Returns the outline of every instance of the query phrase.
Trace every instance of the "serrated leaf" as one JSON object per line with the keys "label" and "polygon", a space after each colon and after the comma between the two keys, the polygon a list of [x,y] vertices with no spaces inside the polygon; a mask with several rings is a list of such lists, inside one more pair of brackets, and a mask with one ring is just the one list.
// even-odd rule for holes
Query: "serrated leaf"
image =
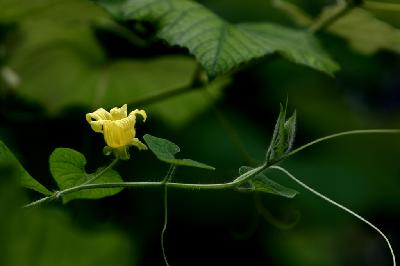
{"label": "serrated leaf", "polygon": [[194,167],[206,169],[211,170],[215,170],[215,168],[211,166],[189,159],[176,159],[175,156],[181,149],[174,143],[168,140],[152,136],[152,135],[147,134],[143,137],[149,149],[155,154],[158,159],[167,163],[176,165]]}
{"label": "serrated leaf", "polygon": [[12,153],[2,141],[0,141],[0,167],[11,167],[15,171],[15,175],[19,177],[21,186],[34,190],[45,195],[51,195],[52,193],[36,180],[29,174],[15,157]]}
{"label": "serrated leaf", "polygon": [[[252,178],[248,181],[251,184],[250,189],[257,191],[274,194],[277,195],[288,198],[292,198],[296,196],[298,192],[290,188],[283,186],[272,180],[268,178],[262,173],[258,173]],[[241,175],[253,169],[255,169],[254,168],[246,166],[242,166],[239,170],[239,174]]]}
{"label": "serrated leaf", "polygon": [[338,66],[320,48],[317,41],[311,34],[268,23],[247,23],[234,25],[225,21],[201,5],[193,1],[181,0],[123,0],[119,1],[107,0],[98,0],[97,2],[118,18],[124,20],[140,20],[154,22],[158,27],[158,37],[164,39],[172,45],[177,45],[187,48],[203,66],[211,78],[223,74],[242,63],[276,52],[280,53],[289,60],[323,71],[330,74],[338,70]]}
{"label": "serrated leaf", "polygon": [[[100,167],[95,173],[89,174],[85,172],[86,159],[84,155],[72,149],[66,148],[57,148],[52,153],[49,160],[51,173],[61,190],[73,187],[82,184],[98,173],[104,169]],[[63,202],[66,203],[71,200],[76,199],[97,199],[114,195],[120,192],[123,188],[98,188],[94,189],[84,190],[68,194],[63,196]],[[117,172],[111,169],[106,171],[97,179],[93,183],[98,183],[121,182],[123,181]]]}

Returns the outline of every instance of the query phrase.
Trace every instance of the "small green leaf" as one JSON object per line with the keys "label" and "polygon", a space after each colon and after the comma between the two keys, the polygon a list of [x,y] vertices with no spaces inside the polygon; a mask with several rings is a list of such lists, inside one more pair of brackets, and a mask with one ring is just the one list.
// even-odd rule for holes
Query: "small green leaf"
{"label": "small green leaf", "polygon": [[[86,164],[86,160],[84,155],[72,149],[66,148],[57,148],[51,155],[49,160],[51,173],[56,181],[60,189],[63,190],[82,184],[103,170],[103,168],[99,168],[95,173],[90,174],[86,173],[84,168]],[[63,197],[63,202],[66,203],[71,200],[76,199],[97,199],[114,195],[120,192],[123,188],[98,188],[94,189],[84,190],[65,195]],[[111,169],[106,171],[97,179],[92,183],[98,183],[121,182],[123,181],[117,172]]]}
{"label": "small green leaf", "polygon": [[97,0],[96,2],[119,19],[147,21],[154,23],[158,29],[158,37],[165,40],[170,44],[187,48],[203,66],[208,74],[212,78],[227,72],[235,67],[252,59],[261,57],[275,52],[279,53],[289,60],[299,63],[330,74],[338,70],[338,66],[320,47],[316,38],[307,32],[292,29],[268,23],[246,23],[234,25],[224,20],[200,4],[194,1],[182,0]]}
{"label": "small green leaf", "polygon": [[276,122],[272,138],[270,144],[270,145],[267,151],[266,160],[269,161],[274,161],[280,159],[284,153],[285,149],[285,129],[286,109],[286,105],[284,109],[282,105],[280,105],[280,112]]}
{"label": "small green leaf", "polygon": [[284,108],[280,104],[280,112],[275,126],[273,135],[268,149],[266,154],[266,158],[267,162],[275,162],[282,158],[286,154],[291,150],[294,141],[296,130],[296,111],[294,111],[291,117],[286,121],[286,115],[287,103]]}
{"label": "small green leaf", "polygon": [[[285,187],[273,181],[266,177],[263,173],[258,173],[260,174],[257,174],[252,178],[248,181],[250,185],[250,186],[245,187],[245,190],[253,190],[277,195],[288,198],[292,198],[296,196],[298,192],[290,188]],[[239,174],[241,175],[246,173],[246,172],[250,171],[255,168],[246,166],[242,166],[239,170]]]}
{"label": "small green leaf", "polygon": [[286,145],[285,153],[287,153],[291,151],[294,141],[296,132],[297,116],[296,111],[294,111],[291,117],[286,121],[284,126],[286,138],[286,142],[285,147]]}
{"label": "small green leaf", "polygon": [[180,150],[178,146],[172,142],[168,140],[152,136],[152,135],[147,134],[143,137],[149,149],[156,155],[156,157],[160,160],[170,164],[185,166],[201,168],[211,170],[215,170],[215,168],[211,166],[189,159],[176,159],[175,156]]}
{"label": "small green leaf", "polygon": [[32,177],[23,167],[20,163],[15,157],[12,153],[2,141],[0,141],[0,166],[3,167],[10,167],[14,169],[16,174],[20,179],[20,183],[23,187],[31,189],[36,191],[45,195],[51,195],[52,193]]}

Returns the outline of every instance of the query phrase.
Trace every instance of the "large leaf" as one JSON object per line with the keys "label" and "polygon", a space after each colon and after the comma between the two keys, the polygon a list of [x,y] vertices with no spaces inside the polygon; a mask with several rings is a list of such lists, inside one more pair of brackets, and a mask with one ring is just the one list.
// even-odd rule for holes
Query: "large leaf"
{"label": "large leaf", "polygon": [[[103,168],[99,168],[95,173],[90,174],[86,173],[84,168],[86,164],[86,160],[84,155],[72,149],[66,148],[57,148],[51,155],[49,160],[51,173],[56,181],[61,190],[73,187],[82,184],[93,177],[94,175],[98,175],[99,171],[103,171]],[[97,188],[95,189],[84,190],[68,194],[63,196],[63,202],[65,203],[73,199],[97,199],[114,195],[120,192],[123,188]],[[93,183],[99,183],[122,182],[123,180],[116,171],[109,169],[96,179]]]}
{"label": "large leaf", "polygon": [[167,163],[175,165],[194,167],[206,169],[211,170],[215,170],[215,168],[211,166],[189,159],[176,159],[175,156],[181,149],[174,143],[168,140],[152,136],[152,135],[147,134],[143,137],[151,151],[155,154],[158,159]]}
{"label": "large leaf", "polygon": [[23,167],[20,163],[15,157],[12,153],[2,141],[0,141],[0,167],[9,168],[14,171],[15,176],[19,176],[20,183],[23,187],[31,189],[46,195],[51,195],[52,193],[32,177]]}
{"label": "large leaf", "polygon": [[107,0],[98,0],[97,2],[118,18],[125,20],[134,19],[154,22],[159,28],[158,36],[166,40],[172,45],[177,45],[187,48],[205,68],[209,76],[213,77],[225,73],[240,64],[259,57],[276,52],[280,53],[290,60],[331,74],[339,68],[319,46],[317,41],[312,35],[302,31],[298,31],[268,23],[247,23],[235,25],[228,23],[201,5],[193,1],[183,0],[123,0],[119,1]]}
{"label": "large leaf", "polygon": [[[20,86],[15,88],[16,93],[36,103],[41,104],[52,116],[65,108],[73,106],[81,106],[91,110],[99,107],[110,108],[132,102],[132,108],[145,107],[151,116],[159,116],[173,127],[180,127],[208,108],[221,94],[222,90],[227,83],[227,79],[214,82],[207,87],[213,97],[205,100],[202,90],[189,90],[198,65],[194,59],[184,56],[164,56],[141,59],[137,58],[109,59],[93,33],[93,29],[98,27],[100,20],[102,28],[107,28],[109,32],[124,39],[133,49],[141,50],[125,36],[120,36],[116,25],[102,8],[86,0],[63,1],[55,0],[43,0],[37,2],[10,8],[4,13],[0,11],[0,20],[18,22],[18,33],[22,38],[8,55],[8,64],[20,78]],[[0,0],[6,6],[12,6],[12,0]],[[187,92],[181,89],[188,86]],[[160,95],[169,95],[166,97],[156,97]],[[153,102],[147,99],[158,99]],[[85,13],[76,12],[77,9]],[[180,90],[180,93],[173,93]]]}
{"label": "large leaf", "polygon": [[[253,190],[277,195],[288,198],[292,198],[296,196],[298,192],[292,189],[285,187],[266,177],[263,173],[259,173],[249,180],[250,188],[246,188]],[[246,166],[242,166],[239,170],[239,174],[241,175],[255,168]]]}

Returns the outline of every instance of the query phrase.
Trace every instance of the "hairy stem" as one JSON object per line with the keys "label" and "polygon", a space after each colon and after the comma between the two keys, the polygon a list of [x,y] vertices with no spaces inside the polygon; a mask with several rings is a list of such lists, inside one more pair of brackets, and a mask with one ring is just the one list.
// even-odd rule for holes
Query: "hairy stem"
{"label": "hairy stem", "polygon": [[303,187],[317,196],[330,203],[330,204],[334,205],[362,221],[371,227],[375,230],[383,237],[387,244],[390,250],[392,258],[393,264],[393,266],[396,266],[396,262],[395,255],[389,240],[386,236],[380,229],[364,218],[358,214],[344,206],[340,204],[320,193],[310,187],[299,180],[285,169],[281,167],[277,166],[272,166],[269,168],[274,169],[276,169],[284,173],[294,181]]}

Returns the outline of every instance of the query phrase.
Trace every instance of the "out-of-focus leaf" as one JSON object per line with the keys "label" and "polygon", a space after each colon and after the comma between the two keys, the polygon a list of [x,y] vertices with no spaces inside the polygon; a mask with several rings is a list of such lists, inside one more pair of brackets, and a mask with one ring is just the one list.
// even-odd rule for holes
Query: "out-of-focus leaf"
{"label": "out-of-focus leaf", "polygon": [[[65,108],[73,106],[82,106],[91,109],[101,106],[109,108],[126,103],[141,103],[157,95],[168,94],[174,90],[190,86],[197,67],[196,62],[191,58],[184,56],[165,56],[156,58],[140,59],[108,59],[98,41],[94,37],[93,28],[99,20],[103,25],[114,25],[107,13],[100,7],[85,0],[75,0],[70,2],[51,0],[42,0],[34,3],[12,8],[0,17],[0,21],[18,21],[18,31],[22,41],[18,42],[9,56],[8,65],[13,69],[20,79],[20,84],[15,89],[16,93],[22,96],[42,105],[50,114],[54,115]],[[223,79],[209,84],[208,89],[213,96],[211,100],[205,100],[202,92],[195,90],[183,93],[167,99],[160,99],[150,106],[149,110],[152,115],[158,115],[174,127],[179,127],[209,107],[215,99],[219,97],[227,79]],[[12,6],[11,1],[5,0],[0,0],[8,2],[4,6]]]}
{"label": "out-of-focus leaf", "polygon": [[2,238],[7,244],[2,247],[2,254],[0,261],[0,265],[26,266],[27,265],[48,266],[58,265],[59,266],[86,266],[90,265],[105,266],[116,264],[120,266],[137,265],[138,258],[133,241],[124,234],[114,229],[107,225],[107,229],[95,228],[97,229],[88,231],[81,228],[77,227],[77,223],[72,221],[65,213],[53,210],[41,209],[23,213],[15,211],[12,214],[8,213],[3,218],[2,225],[6,226]]}
{"label": "out-of-focus leaf", "polygon": [[[348,41],[352,48],[362,53],[371,54],[375,53],[381,50],[388,50],[396,53],[400,53],[400,29],[394,27],[388,23],[373,16],[373,14],[365,9],[355,7],[334,22],[326,30],[343,38]],[[291,16],[295,13],[294,21],[301,26],[308,26],[312,24],[312,18],[298,7],[291,4],[283,0],[276,0],[276,6]],[[345,8],[346,2],[344,1],[338,1],[338,4],[325,7],[317,19],[321,23],[337,12],[339,10]],[[289,9],[285,7],[289,4]]]}
{"label": "out-of-focus leaf", "polygon": [[[86,160],[84,155],[72,149],[66,148],[56,148],[49,158],[50,170],[60,189],[67,189],[82,184],[86,181],[97,175],[104,168],[100,168],[94,173],[90,174],[86,173],[84,168],[86,164]],[[74,199],[97,199],[114,195],[120,192],[123,188],[97,188],[93,189],[80,191],[69,194],[63,196],[63,202],[65,203]],[[111,169],[109,169],[92,183],[122,182],[123,181],[117,172]]]}
{"label": "out-of-focus leaf", "polygon": [[31,189],[46,195],[51,195],[52,193],[32,177],[23,167],[20,163],[15,157],[12,153],[2,141],[0,141],[0,165],[3,167],[9,167],[15,172],[13,172],[15,176],[18,176],[20,183],[23,187]]}
{"label": "out-of-focus leaf", "polygon": [[228,77],[220,77],[211,82],[203,88],[196,88],[194,89],[188,88],[189,91],[181,94],[181,95],[158,102],[152,104],[147,107],[148,110],[155,113],[166,121],[171,127],[177,128],[191,121],[196,115],[209,110],[211,105],[223,95],[223,90],[232,80]]}
{"label": "out-of-focus leaf", "polygon": [[383,21],[376,18],[369,12],[360,8],[355,8],[331,25],[328,29],[331,32],[347,40],[354,49],[366,54],[371,54],[381,50],[389,50],[400,54],[400,30]]}
{"label": "out-of-focus leaf", "polygon": [[[248,179],[248,183],[251,185],[247,189],[273,194],[288,198],[292,198],[296,196],[298,192],[292,189],[285,187],[266,177],[263,173],[258,173],[260,174],[257,174],[249,180]],[[255,169],[247,166],[243,166],[239,168],[239,174],[241,175],[253,169]]]}
{"label": "out-of-focus leaf", "polygon": [[193,1],[181,0],[125,0],[121,1],[103,0],[96,1],[119,19],[127,20],[131,19],[149,21],[154,23],[159,27],[158,36],[166,40],[172,45],[177,45],[187,48],[203,66],[211,78],[227,72],[233,68],[252,59],[261,57],[271,53],[278,52],[291,61],[305,65],[330,74],[338,70],[338,66],[330,58],[319,46],[317,41],[312,35],[302,31],[297,31],[277,25],[266,23],[247,23],[235,25],[228,23],[201,5]]}
{"label": "out-of-focus leaf", "polygon": [[175,165],[194,167],[206,169],[211,170],[215,170],[215,168],[211,166],[189,159],[176,159],[175,156],[181,149],[174,143],[168,140],[152,136],[152,135],[147,134],[143,137],[151,151],[155,154],[158,159],[167,163]]}

